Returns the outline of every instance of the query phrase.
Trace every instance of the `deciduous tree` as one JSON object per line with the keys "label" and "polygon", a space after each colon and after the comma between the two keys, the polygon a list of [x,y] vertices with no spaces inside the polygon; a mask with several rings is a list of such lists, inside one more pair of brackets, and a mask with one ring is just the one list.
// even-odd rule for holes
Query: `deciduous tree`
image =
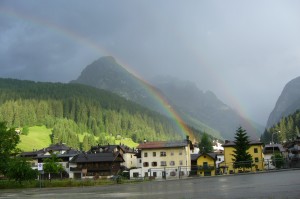
{"label": "deciduous tree", "polygon": [[271,157],[272,163],[272,165],[276,167],[277,168],[282,168],[282,167],[284,164],[284,159],[281,153],[276,153]]}
{"label": "deciduous tree", "polygon": [[19,135],[16,132],[14,128],[7,128],[6,123],[4,122],[0,122],[0,139],[1,137],[0,146],[0,173],[6,174],[8,168],[8,164],[10,160],[10,158],[17,150],[17,145],[20,141]]}
{"label": "deciduous tree", "polygon": [[51,181],[51,173],[53,173],[57,174],[63,171],[64,171],[64,168],[63,167],[59,162],[63,161],[59,158],[58,158],[56,154],[51,154],[51,156],[50,157],[45,159],[44,162],[43,168],[45,172],[49,174],[49,178]]}
{"label": "deciduous tree", "polygon": [[28,181],[36,179],[38,175],[38,171],[31,168],[29,163],[26,160],[26,159],[20,157],[11,158],[8,164],[8,168],[6,173],[6,177],[10,178],[8,179],[13,179],[18,182],[21,183],[24,181]]}

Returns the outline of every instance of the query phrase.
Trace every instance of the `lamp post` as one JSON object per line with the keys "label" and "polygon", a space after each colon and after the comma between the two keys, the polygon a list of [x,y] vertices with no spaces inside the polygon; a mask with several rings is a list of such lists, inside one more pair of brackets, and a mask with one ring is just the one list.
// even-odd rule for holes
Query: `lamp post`
{"label": "lamp post", "polygon": [[274,162],[275,166],[274,164],[275,168],[276,168],[276,161],[274,153],[274,142],[273,137],[275,133],[280,133],[280,131],[272,133],[272,140],[273,150],[273,154]]}

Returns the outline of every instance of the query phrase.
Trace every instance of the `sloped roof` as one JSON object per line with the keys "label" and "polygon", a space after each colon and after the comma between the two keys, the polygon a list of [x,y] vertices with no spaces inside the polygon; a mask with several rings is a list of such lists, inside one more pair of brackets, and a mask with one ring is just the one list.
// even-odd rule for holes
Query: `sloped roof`
{"label": "sloped roof", "polygon": [[137,153],[135,149],[133,148],[131,148],[125,145],[121,145],[120,147],[122,148],[125,153],[135,153],[136,154]]}
{"label": "sloped roof", "polygon": [[[225,141],[225,143],[221,146],[226,147],[235,146],[235,143],[232,141]],[[251,140],[249,144],[252,145],[263,145],[263,143],[259,141],[255,140]]]}
{"label": "sloped roof", "polygon": [[34,151],[30,152],[23,152],[19,155],[22,157],[34,157],[38,156],[39,152],[40,151]]}
{"label": "sloped roof", "polygon": [[70,149],[72,147],[69,147],[66,145],[62,143],[55,143],[57,144],[53,144],[46,148],[46,150],[51,151],[49,150],[56,151],[65,151]]}
{"label": "sloped roof", "polygon": [[207,155],[208,156],[215,160],[216,159],[216,155],[218,154],[214,153],[203,153],[201,154],[191,154],[191,160],[194,161],[195,161],[201,156]]}
{"label": "sloped roof", "polygon": [[186,140],[182,140],[180,141],[162,141],[146,142],[141,144],[136,148],[141,149],[149,149],[166,148],[171,148],[184,147],[188,146],[189,142]]}
{"label": "sloped roof", "polygon": [[113,153],[81,153],[74,157],[71,161],[73,163],[80,163],[97,162],[111,162],[115,161],[120,162],[124,162],[124,160],[120,154],[119,154],[116,156],[115,157]]}
{"label": "sloped roof", "polygon": [[200,154],[191,154],[191,161],[196,161],[200,156]]}
{"label": "sloped roof", "polygon": [[265,145],[264,149],[264,153],[266,153],[270,151],[273,151],[273,149],[277,151],[279,150],[280,152],[284,152],[285,150],[281,144],[272,144],[268,145]]}
{"label": "sloped roof", "polygon": [[87,152],[93,152],[91,153],[96,152],[96,153],[103,152],[105,153],[106,152],[112,153],[110,152],[115,152],[115,150],[117,151],[122,150],[124,153],[124,149],[118,145],[97,145],[99,146],[94,146],[90,148],[92,149]]}
{"label": "sloped roof", "polygon": [[23,152],[19,155],[22,157],[33,157],[31,158],[37,157],[41,157],[48,152],[55,152],[53,153],[60,151],[66,151],[62,154],[57,154],[59,155],[70,156],[70,157],[75,155],[79,153],[79,151],[71,148],[64,144],[58,143],[57,144],[49,145],[51,146],[42,149],[28,152]]}
{"label": "sloped roof", "polygon": [[217,154],[215,153],[205,153],[200,155],[207,155],[211,157],[211,158],[215,160],[217,156]]}

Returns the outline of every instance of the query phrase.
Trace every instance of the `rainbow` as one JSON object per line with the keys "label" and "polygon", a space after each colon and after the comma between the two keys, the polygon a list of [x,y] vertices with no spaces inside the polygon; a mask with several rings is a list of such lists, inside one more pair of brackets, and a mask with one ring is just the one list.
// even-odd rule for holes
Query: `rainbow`
{"label": "rainbow", "polygon": [[[233,97],[235,96],[233,91],[232,90],[228,85],[225,80],[221,77],[219,72],[214,69],[216,68],[212,67],[207,67],[206,70],[207,71],[209,72],[209,76],[214,79],[214,82],[217,82],[221,90],[225,90],[226,92],[226,98],[230,100],[232,105],[233,103],[234,105],[234,110],[237,111],[240,116],[244,117],[244,118],[246,122],[243,127],[254,132],[251,133],[252,136],[251,139],[258,140],[259,138],[260,137],[256,136],[260,134],[254,124],[248,119],[246,118],[249,118],[247,113],[246,111],[238,100],[237,101],[238,97]],[[207,64],[204,64],[209,62],[205,62],[205,57],[201,57],[201,59],[200,60],[199,55],[195,55],[195,57],[198,57],[198,63],[204,66]],[[238,127],[237,125],[236,130]]]}
{"label": "rainbow", "polygon": [[[66,37],[66,38],[71,39],[83,45],[88,47],[103,56],[111,55],[113,54],[108,51],[82,35],[64,27],[46,20],[39,18],[37,18],[27,13],[17,12],[11,8],[5,7],[0,7],[0,16],[4,14],[5,16],[15,18],[18,20],[24,20],[25,22],[29,22],[35,25],[37,25],[48,29]],[[181,132],[181,136],[184,137],[187,135],[194,141],[195,137],[192,132],[185,123],[175,110],[171,107],[165,98],[163,97],[152,87],[135,71],[130,68],[125,62],[121,61],[119,57],[114,57],[119,64],[121,66],[130,73],[137,77],[140,81],[140,83],[158,103],[163,110],[165,110],[169,117],[175,121]]]}

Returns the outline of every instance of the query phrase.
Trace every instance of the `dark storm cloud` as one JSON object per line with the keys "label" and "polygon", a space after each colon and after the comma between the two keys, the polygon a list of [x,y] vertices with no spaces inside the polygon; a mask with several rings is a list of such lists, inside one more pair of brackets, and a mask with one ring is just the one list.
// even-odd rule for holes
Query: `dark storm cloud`
{"label": "dark storm cloud", "polygon": [[[0,1],[0,76],[43,81],[56,81],[67,82],[77,77],[85,66],[104,55],[111,55],[121,62],[140,74],[144,79],[150,79],[157,75],[170,75],[196,82],[200,89],[211,90],[222,100],[234,108],[242,107],[247,114],[257,121],[265,122],[283,87],[288,81],[300,74],[300,38],[300,18],[299,13],[300,3],[293,1],[165,1],[140,1],[136,0],[120,1],[81,1],[77,0],[53,1],[17,1]],[[253,101],[256,96],[259,100]]]}

